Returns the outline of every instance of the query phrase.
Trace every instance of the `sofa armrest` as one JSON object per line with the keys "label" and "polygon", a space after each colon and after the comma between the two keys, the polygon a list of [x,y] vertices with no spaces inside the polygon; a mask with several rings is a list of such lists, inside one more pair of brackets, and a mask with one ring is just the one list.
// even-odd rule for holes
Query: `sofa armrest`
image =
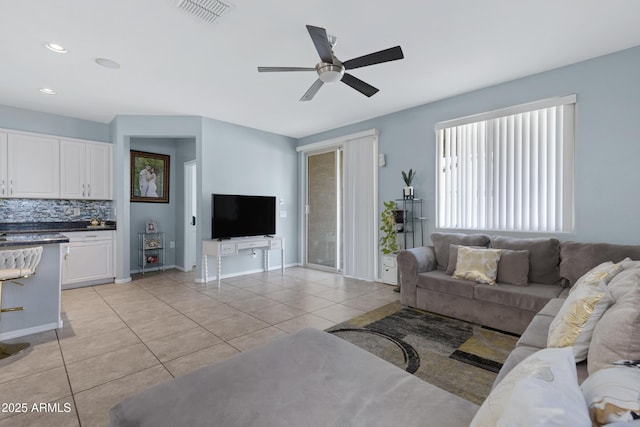
{"label": "sofa armrest", "polygon": [[415,248],[404,250],[399,253],[397,257],[397,262],[400,275],[400,282],[401,302],[402,304],[414,307],[416,306],[416,295],[417,275],[420,273],[435,270],[437,265],[434,248],[431,246],[424,246]]}

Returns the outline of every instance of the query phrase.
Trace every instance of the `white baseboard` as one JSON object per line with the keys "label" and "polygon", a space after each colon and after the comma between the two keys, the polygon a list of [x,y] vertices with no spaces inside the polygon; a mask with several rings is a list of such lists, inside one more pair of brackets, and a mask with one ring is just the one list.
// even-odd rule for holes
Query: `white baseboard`
{"label": "white baseboard", "polygon": [[[221,275],[221,279],[242,276],[252,274],[261,273],[265,271],[262,269],[253,269],[251,270],[247,270],[239,272],[235,272]],[[275,266],[269,266],[268,271],[280,270],[282,266],[279,265]],[[217,275],[212,276],[207,276],[206,282],[214,281],[217,280]],[[299,263],[294,263],[290,264],[285,264],[285,272],[287,267],[292,267],[299,266]],[[206,280],[200,279],[196,279],[195,282],[198,283],[204,283]]]}
{"label": "white baseboard", "polygon": [[57,328],[62,326],[62,321],[58,321],[60,322],[55,322],[32,327],[8,332],[0,333],[0,341],[5,340],[16,338],[51,330],[57,329]]}
{"label": "white baseboard", "polygon": [[114,280],[114,283],[119,284],[128,283],[132,281],[132,279],[130,276],[123,279],[118,279]]}

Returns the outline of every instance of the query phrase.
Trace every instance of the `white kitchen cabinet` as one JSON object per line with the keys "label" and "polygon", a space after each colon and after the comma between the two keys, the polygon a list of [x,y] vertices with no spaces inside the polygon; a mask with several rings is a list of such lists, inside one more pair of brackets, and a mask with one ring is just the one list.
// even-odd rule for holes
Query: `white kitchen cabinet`
{"label": "white kitchen cabinet", "polygon": [[75,232],[63,233],[70,239],[69,243],[61,243],[61,263],[62,289],[112,282],[114,277],[114,230],[98,230],[97,231]]}
{"label": "white kitchen cabinet", "polygon": [[[55,199],[60,197],[60,143],[57,139],[25,134],[7,134],[6,157],[2,155],[1,163],[6,159],[6,197],[13,198],[38,198]],[[0,170],[4,167],[0,165]]]}
{"label": "white kitchen cabinet", "polygon": [[8,173],[7,156],[8,150],[7,133],[0,133],[0,197],[7,197],[8,193]]}
{"label": "white kitchen cabinet", "polygon": [[112,165],[113,151],[112,144],[81,141],[64,140],[60,141],[61,159],[61,198],[70,199],[112,200]]}

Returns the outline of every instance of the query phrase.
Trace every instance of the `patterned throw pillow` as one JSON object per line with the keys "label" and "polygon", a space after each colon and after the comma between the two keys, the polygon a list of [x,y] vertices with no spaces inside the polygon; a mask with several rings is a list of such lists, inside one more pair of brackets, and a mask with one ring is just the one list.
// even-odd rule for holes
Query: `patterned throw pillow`
{"label": "patterned throw pillow", "polygon": [[495,285],[497,273],[497,268],[500,257],[501,251],[497,249],[478,249],[462,246],[458,248],[458,256],[456,269],[452,277],[458,279],[473,280],[479,283],[483,283]]}
{"label": "patterned throw pillow", "polygon": [[566,347],[573,346],[576,361],[580,362],[586,359],[595,326],[606,310],[613,302],[607,284],[612,278],[622,270],[622,263],[605,262],[595,267],[584,275],[576,282],[550,326],[548,334],[547,347]]}
{"label": "patterned throw pillow", "polygon": [[614,422],[631,421],[640,415],[640,369],[636,367],[618,366],[611,366],[602,369],[589,376],[582,384],[581,388],[588,407],[593,426],[597,427]]}
{"label": "patterned throw pillow", "polygon": [[574,357],[571,348],[543,349],[529,356],[508,373],[494,389],[483,403],[472,421],[470,427],[520,426],[537,427],[563,426],[582,427],[591,427],[586,405],[578,384]]}

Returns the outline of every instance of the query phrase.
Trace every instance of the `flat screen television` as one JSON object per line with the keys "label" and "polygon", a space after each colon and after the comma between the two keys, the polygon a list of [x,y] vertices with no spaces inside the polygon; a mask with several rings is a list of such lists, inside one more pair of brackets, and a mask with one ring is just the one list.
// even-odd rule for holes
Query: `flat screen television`
{"label": "flat screen television", "polygon": [[276,196],[270,196],[232,195],[226,194],[212,194],[212,239],[224,239],[236,237],[275,235],[276,231]]}

